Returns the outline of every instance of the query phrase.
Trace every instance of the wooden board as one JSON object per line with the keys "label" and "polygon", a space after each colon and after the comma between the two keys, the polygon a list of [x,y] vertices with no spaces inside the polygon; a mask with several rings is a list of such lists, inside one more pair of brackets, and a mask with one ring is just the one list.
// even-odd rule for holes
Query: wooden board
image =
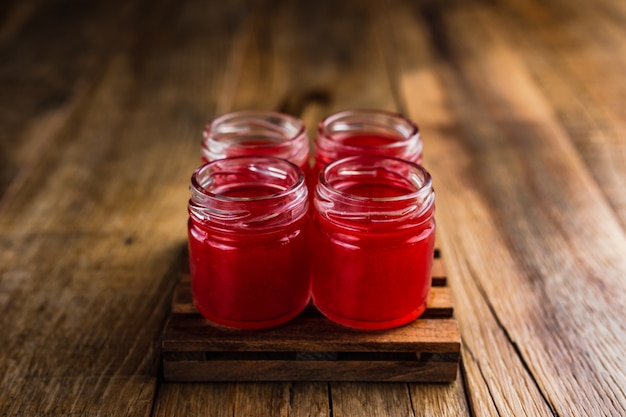
{"label": "wooden board", "polygon": [[433,268],[433,284],[427,310],[419,319],[405,326],[385,331],[361,331],[340,326],[324,317],[311,305],[300,316],[286,324],[275,328],[253,331],[243,331],[213,326],[196,311],[193,305],[188,273],[184,272],[173,296],[172,313],[166,325],[162,341],[164,378],[168,381],[385,381],[450,382],[456,379],[460,356],[460,336],[457,323],[453,316],[452,296],[446,282],[442,258],[436,257]]}

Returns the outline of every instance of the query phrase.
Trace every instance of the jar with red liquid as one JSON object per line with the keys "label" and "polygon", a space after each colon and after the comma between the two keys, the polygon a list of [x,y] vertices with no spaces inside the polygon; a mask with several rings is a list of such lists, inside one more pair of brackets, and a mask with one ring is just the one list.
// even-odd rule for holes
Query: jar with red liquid
{"label": "jar with red liquid", "polygon": [[286,114],[268,111],[253,110],[228,113],[217,118],[207,125],[203,133],[202,152],[203,162],[235,156],[256,155],[273,156],[291,161],[302,169],[308,176],[309,168],[309,143],[304,123],[299,119]]}
{"label": "jar with red liquid", "polygon": [[243,329],[265,328],[281,324],[298,315],[306,306],[310,298],[308,194],[302,170],[292,163],[278,158],[259,156],[246,156],[216,160],[199,167],[192,176],[190,190],[188,233],[192,290],[194,303],[198,311],[210,321],[225,326]]}
{"label": "jar with red liquid", "polygon": [[420,138],[418,127],[411,121],[401,115],[381,110],[349,110],[330,115],[318,125],[318,133],[314,143],[315,164],[314,171],[316,175],[327,165],[336,160],[346,157],[360,155],[376,155],[400,158],[416,163],[421,164],[423,144]]}
{"label": "jar with red liquid", "polygon": [[361,329],[387,329],[411,322],[424,312],[430,289],[435,236],[434,205],[435,198],[430,175],[424,168],[411,162],[395,158],[363,155],[341,159],[327,166],[320,175],[314,200],[312,236],[311,240],[312,256],[311,264],[313,285],[312,294],[315,305],[328,318],[343,325]]}

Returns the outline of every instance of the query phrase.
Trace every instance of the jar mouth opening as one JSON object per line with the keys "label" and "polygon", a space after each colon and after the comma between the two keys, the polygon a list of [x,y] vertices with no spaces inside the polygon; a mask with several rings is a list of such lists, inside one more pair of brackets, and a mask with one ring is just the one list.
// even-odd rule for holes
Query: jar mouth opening
{"label": "jar mouth opening", "polygon": [[298,166],[286,160],[269,156],[238,156],[211,161],[200,166],[193,174],[191,180],[191,191],[201,195],[206,198],[224,202],[259,202],[280,199],[306,187],[304,174]]}
{"label": "jar mouth opening", "polygon": [[385,203],[421,200],[426,201],[432,193],[432,179],[428,171],[418,164],[398,158],[372,155],[361,155],[340,159],[330,164],[319,173],[319,185],[324,191],[344,200],[359,203]]}
{"label": "jar mouth opening", "polygon": [[[393,148],[406,146],[408,142],[415,140],[416,135],[419,140],[419,128],[415,123],[400,114],[384,110],[364,109],[357,109],[338,112],[323,119],[318,126],[318,136],[330,141],[340,143],[343,147],[355,149],[382,148]],[[352,136],[359,135],[359,136],[376,135],[384,136],[386,141],[351,143],[341,137],[348,133]]]}
{"label": "jar mouth opening", "polygon": [[259,149],[276,147],[300,140],[305,136],[305,125],[300,119],[283,113],[269,111],[247,110],[224,114],[205,126],[203,136],[205,141],[223,142],[247,148]]}

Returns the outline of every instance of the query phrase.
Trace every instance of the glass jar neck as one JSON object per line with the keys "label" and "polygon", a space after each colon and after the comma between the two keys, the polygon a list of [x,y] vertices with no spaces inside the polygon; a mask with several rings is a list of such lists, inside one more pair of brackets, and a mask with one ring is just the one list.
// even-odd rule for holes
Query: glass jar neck
{"label": "glass jar neck", "polygon": [[332,161],[349,156],[368,154],[400,158],[417,163],[421,162],[423,144],[420,137],[418,127],[408,119],[398,114],[377,110],[349,110],[332,115],[322,121],[318,127],[318,134],[315,141],[315,156],[318,164],[326,165]]}
{"label": "glass jar neck", "polygon": [[188,210],[191,220],[198,224],[227,231],[268,231],[281,228],[296,222],[306,215],[308,204],[307,191],[302,170],[291,162],[273,157],[250,156],[227,158],[210,162],[197,169],[192,176],[190,189],[191,193]]}
{"label": "glass jar neck", "polygon": [[435,197],[430,175],[422,166],[400,159],[365,155],[342,159],[329,165],[320,174],[314,201],[317,214],[329,222],[339,227],[366,232],[400,230],[418,227],[432,221]]}
{"label": "glass jar neck", "polygon": [[207,125],[203,133],[202,152],[203,160],[207,162],[228,157],[251,155],[261,155],[278,157],[292,162],[300,167],[304,167],[308,163],[309,149],[309,143],[306,133],[304,123],[299,119],[285,114],[266,111],[243,111],[225,114]]}

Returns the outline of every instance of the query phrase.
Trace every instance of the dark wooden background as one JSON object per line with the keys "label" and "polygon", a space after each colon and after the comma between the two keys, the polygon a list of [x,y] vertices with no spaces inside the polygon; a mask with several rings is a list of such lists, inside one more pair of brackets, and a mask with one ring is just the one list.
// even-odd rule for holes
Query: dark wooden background
{"label": "dark wooden background", "polygon": [[[0,415],[5,416],[392,416],[626,416],[626,22],[626,2],[619,0],[264,1],[138,0],[119,1],[41,0],[4,0],[0,5]],[[164,383],[159,376],[159,340],[180,266],[184,259],[189,175],[199,162],[201,127],[218,114],[237,109],[272,109],[303,117],[311,134],[318,120],[336,110],[369,107],[400,111],[419,123],[425,144],[425,164],[435,179],[440,246],[444,254],[462,337],[462,370],[455,384],[353,383]]]}

